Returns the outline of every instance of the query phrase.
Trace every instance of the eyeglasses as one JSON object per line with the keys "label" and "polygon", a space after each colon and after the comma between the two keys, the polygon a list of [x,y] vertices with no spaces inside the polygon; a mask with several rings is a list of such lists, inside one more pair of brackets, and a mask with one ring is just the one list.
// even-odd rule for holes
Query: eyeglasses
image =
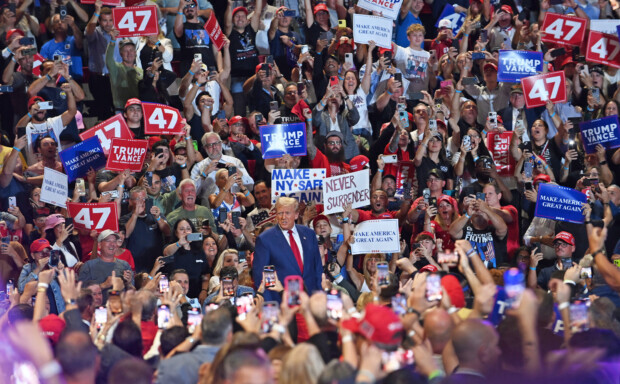
{"label": "eyeglasses", "polygon": [[340,141],[327,141],[327,145],[341,146],[342,144],[342,142]]}
{"label": "eyeglasses", "polygon": [[145,202],[146,200],[146,198],[131,198],[131,200],[136,201]]}
{"label": "eyeglasses", "polygon": [[195,8],[196,6],[196,4],[192,2],[193,3],[189,4],[184,7],[185,9],[190,8]]}
{"label": "eyeglasses", "polygon": [[213,148],[217,146],[221,145],[222,141],[216,141],[218,142],[210,143],[205,144],[205,148]]}
{"label": "eyeglasses", "polygon": [[286,92],[285,95],[297,95],[298,92],[296,91],[288,91],[290,92]]}
{"label": "eyeglasses", "polygon": [[481,136],[476,134],[471,134],[469,135],[471,138],[480,139],[481,137]]}
{"label": "eyeglasses", "polygon": [[432,183],[435,182],[439,182],[443,180],[436,178],[428,178],[427,180]]}
{"label": "eyeglasses", "polygon": [[570,244],[563,242],[557,241],[559,242],[554,243],[554,248],[565,248],[569,246],[570,246]]}

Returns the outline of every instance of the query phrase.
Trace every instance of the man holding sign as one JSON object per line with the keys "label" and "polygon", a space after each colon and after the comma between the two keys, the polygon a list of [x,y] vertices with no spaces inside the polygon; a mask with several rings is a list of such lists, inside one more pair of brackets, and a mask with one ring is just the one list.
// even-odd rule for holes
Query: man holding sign
{"label": "man holding sign", "polygon": [[[196,0],[181,0],[178,7],[174,25],[174,34],[181,47],[180,62],[180,75],[183,76],[189,69],[196,56],[200,54],[200,61],[210,67],[216,66],[222,69],[222,54],[211,41],[198,16],[198,5]],[[185,16],[185,22],[183,22],[183,16]]]}

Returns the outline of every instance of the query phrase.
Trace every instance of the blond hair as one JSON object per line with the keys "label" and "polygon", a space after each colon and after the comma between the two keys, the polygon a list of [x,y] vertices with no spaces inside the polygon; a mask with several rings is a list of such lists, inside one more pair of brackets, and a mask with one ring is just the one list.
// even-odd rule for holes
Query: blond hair
{"label": "blond hair", "polygon": [[282,361],[282,367],[279,378],[279,383],[312,384],[316,384],[321,373],[325,366],[322,358],[316,346],[308,343],[301,343],[293,348],[290,352],[285,355]]}

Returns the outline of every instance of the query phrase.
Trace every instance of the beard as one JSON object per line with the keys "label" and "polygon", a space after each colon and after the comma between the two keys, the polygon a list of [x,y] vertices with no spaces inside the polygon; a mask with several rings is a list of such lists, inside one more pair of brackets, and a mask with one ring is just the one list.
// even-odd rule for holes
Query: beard
{"label": "beard", "polygon": [[229,131],[221,130],[218,133],[219,136],[221,140],[225,142],[226,141],[228,140],[230,136],[230,132]]}
{"label": "beard", "polygon": [[344,162],[345,158],[344,157],[344,149],[342,146],[339,151],[335,153],[328,150],[325,153],[329,163],[331,163]]}

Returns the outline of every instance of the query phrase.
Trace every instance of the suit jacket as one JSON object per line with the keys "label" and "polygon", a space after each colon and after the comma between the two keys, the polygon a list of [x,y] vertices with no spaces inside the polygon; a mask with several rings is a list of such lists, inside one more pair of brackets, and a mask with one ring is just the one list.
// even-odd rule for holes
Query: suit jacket
{"label": "suit jacket", "polygon": [[[531,133],[531,127],[536,119],[540,119],[545,107],[528,108],[524,107],[525,115],[527,121],[524,122],[528,137]],[[498,116],[502,117],[504,127],[509,131],[513,131],[514,130],[512,118],[514,109],[510,104],[509,106],[498,111]]]}
{"label": "suit jacket", "polygon": [[199,345],[192,351],[176,355],[168,359],[162,360],[159,365],[158,370],[159,371],[156,383],[194,384],[198,382],[198,374],[200,366],[204,363],[211,363],[220,348],[219,346],[213,346]]}
{"label": "suit jacket", "polygon": [[[315,232],[310,228],[300,225],[295,225],[302,243],[304,266],[303,276],[291,248],[280,227],[276,226],[265,231],[257,238],[253,262],[252,273],[256,290],[261,285],[263,269],[267,265],[274,265],[279,280],[284,284],[284,280],[287,276],[302,275],[304,283],[305,290],[310,293],[321,289],[321,284],[323,268]],[[281,301],[281,296],[269,290],[265,290],[264,296],[266,301]]]}

